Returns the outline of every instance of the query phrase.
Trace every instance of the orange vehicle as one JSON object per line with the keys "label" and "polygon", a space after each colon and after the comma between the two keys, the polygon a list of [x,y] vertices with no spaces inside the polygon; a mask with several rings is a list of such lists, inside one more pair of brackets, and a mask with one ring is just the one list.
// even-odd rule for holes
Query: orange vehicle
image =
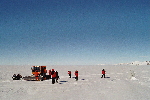
{"label": "orange vehicle", "polygon": [[33,76],[37,70],[39,74],[42,75],[46,74],[47,73],[46,70],[46,66],[34,66],[31,68]]}
{"label": "orange vehicle", "polygon": [[32,71],[32,75],[30,76],[26,76],[22,78],[25,80],[32,81],[36,80],[36,77],[38,77],[34,75],[37,74],[37,71],[39,75],[38,78],[41,82],[42,81],[50,78],[49,77],[49,76],[45,74],[47,73],[46,66],[32,66],[31,69]]}

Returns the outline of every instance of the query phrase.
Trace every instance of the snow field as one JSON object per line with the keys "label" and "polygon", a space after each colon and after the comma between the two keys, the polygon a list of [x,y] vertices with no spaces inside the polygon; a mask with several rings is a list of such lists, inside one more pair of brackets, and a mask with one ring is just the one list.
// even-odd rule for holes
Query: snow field
{"label": "snow field", "polygon": [[[149,69],[150,71],[150,66],[47,66],[47,69],[54,69],[59,72],[60,80],[59,78],[59,83],[53,84],[52,85],[51,80],[39,81],[12,80],[12,78],[11,78],[14,73],[18,74],[19,72],[22,76],[26,76],[31,75],[31,69],[30,71],[31,66],[0,66],[1,70],[0,71],[0,100],[34,100],[32,99],[40,100],[44,99],[63,100],[96,100],[104,99],[107,100],[149,100],[150,98],[149,94],[150,90],[150,76]],[[74,77],[74,71],[77,70],[79,71],[79,80],[77,81],[76,82],[74,78],[69,78],[69,75],[67,74],[68,70],[72,71],[72,77]],[[106,71],[106,78],[101,78],[101,70],[104,68]],[[130,69],[131,70],[135,72],[135,77],[131,77]]]}

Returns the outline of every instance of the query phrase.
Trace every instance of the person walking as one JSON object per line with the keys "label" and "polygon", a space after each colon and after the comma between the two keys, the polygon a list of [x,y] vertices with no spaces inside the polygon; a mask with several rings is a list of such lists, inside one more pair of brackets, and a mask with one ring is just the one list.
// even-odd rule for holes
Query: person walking
{"label": "person walking", "polygon": [[102,77],[100,78],[103,78],[104,77],[105,79],[105,74],[106,72],[103,68],[102,73]]}
{"label": "person walking", "polygon": [[78,81],[78,71],[76,69],[75,74],[76,78],[75,76],[76,81]]}
{"label": "person walking", "polygon": [[69,77],[70,79],[71,77],[71,71],[68,71]]}

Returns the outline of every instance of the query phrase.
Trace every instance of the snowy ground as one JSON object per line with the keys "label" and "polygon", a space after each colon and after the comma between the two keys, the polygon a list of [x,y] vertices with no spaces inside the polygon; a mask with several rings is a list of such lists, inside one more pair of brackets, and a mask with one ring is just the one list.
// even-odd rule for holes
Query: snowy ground
{"label": "snowy ground", "polygon": [[[2,66],[1,64],[0,69],[0,100],[45,100],[43,99],[52,100],[150,100],[150,66],[146,65],[147,66],[123,66],[125,65],[117,66],[47,66],[47,69],[54,69],[58,71],[59,73],[60,78],[59,83],[55,84],[51,84],[51,80],[41,81],[34,81],[16,80],[12,80],[12,78],[11,78],[14,73],[18,74],[19,73],[23,76],[27,76],[31,75],[31,69],[30,71],[31,66]],[[69,78],[68,74],[68,70],[72,70],[72,77],[74,77],[74,71],[77,70],[79,71],[79,80],[77,81],[76,82],[74,78]],[[101,79],[101,70],[104,68],[106,71],[106,78]],[[135,77],[131,77],[131,70],[135,72]]]}

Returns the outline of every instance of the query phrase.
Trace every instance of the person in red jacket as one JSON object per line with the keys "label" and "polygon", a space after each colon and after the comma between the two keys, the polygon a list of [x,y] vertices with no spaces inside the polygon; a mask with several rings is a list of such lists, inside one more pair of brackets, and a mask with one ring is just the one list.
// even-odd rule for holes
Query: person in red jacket
{"label": "person in red jacket", "polygon": [[56,73],[53,68],[51,73],[52,77],[52,84],[54,84],[55,83]]}
{"label": "person in red jacket", "polygon": [[71,71],[68,71],[69,77],[70,79],[71,77]]}
{"label": "person in red jacket", "polygon": [[76,69],[75,74],[76,78],[75,76],[76,81],[78,81],[78,71]]}
{"label": "person in red jacket", "polygon": [[105,74],[106,72],[103,68],[102,73],[102,77],[100,78],[103,78],[104,77],[105,79]]}

